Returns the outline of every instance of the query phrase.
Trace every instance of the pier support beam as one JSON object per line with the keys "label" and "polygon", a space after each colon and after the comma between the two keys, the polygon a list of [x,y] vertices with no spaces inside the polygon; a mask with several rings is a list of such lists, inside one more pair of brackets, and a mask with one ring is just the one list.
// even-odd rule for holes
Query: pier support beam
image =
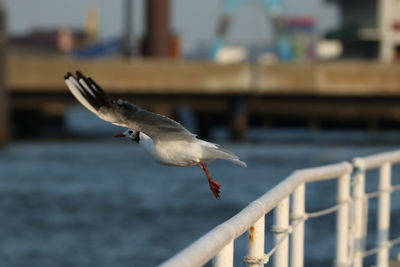
{"label": "pier support beam", "polygon": [[231,118],[231,139],[237,141],[241,141],[245,139],[246,132],[247,128],[247,105],[245,97],[241,96],[236,96],[232,99],[231,106],[230,114]]}
{"label": "pier support beam", "polygon": [[0,144],[5,143],[8,138],[8,130],[9,132],[8,123],[9,122],[8,115],[8,103],[7,92],[5,86],[5,57],[6,41],[5,18],[5,8],[2,1],[0,1]]}

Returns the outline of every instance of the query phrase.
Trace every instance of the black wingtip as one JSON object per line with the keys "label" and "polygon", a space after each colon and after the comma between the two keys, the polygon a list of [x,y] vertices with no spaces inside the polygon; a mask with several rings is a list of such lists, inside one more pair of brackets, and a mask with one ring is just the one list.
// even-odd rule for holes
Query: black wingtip
{"label": "black wingtip", "polygon": [[98,92],[99,92],[104,95],[105,95],[105,94],[102,88],[90,77],[87,78],[87,79],[89,83],[89,84],[94,85],[94,86]]}
{"label": "black wingtip", "polygon": [[72,76],[74,76],[69,72],[68,71],[66,75],[64,75],[64,79],[67,80],[68,79]]}
{"label": "black wingtip", "polygon": [[82,79],[81,78],[85,80],[86,80],[86,78],[82,73],[81,71],[77,70],[76,71],[76,75],[78,79]]}

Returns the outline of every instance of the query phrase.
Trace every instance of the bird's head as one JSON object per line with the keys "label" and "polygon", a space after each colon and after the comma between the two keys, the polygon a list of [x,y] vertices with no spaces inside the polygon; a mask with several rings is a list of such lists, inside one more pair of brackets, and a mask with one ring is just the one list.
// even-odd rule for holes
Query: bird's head
{"label": "bird's head", "polygon": [[124,132],[116,135],[113,137],[120,137],[118,138],[125,137],[130,138],[132,140],[136,142],[139,142],[139,134],[140,132],[135,130],[129,129],[128,129]]}

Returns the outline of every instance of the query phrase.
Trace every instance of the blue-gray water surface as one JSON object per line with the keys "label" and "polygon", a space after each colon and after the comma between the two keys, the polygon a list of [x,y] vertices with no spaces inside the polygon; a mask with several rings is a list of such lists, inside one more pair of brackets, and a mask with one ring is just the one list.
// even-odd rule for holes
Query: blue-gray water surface
{"label": "blue-gray water surface", "polygon": [[[221,160],[208,165],[211,174],[222,186],[221,200],[216,200],[210,191],[204,173],[197,167],[170,167],[157,164],[135,143],[128,140],[119,140],[109,137],[92,139],[15,141],[0,149],[0,252],[1,266],[155,266],[173,255],[219,224],[233,216],[250,202],[269,190],[296,169],[312,167],[349,160],[353,157],[393,150],[400,147],[400,132],[379,132],[371,133],[360,131],[315,132],[303,130],[250,131],[250,141],[242,143],[227,143],[217,132],[213,139],[240,156],[249,165],[246,169]],[[333,214],[306,222],[305,266],[318,266],[333,265],[335,243],[335,218]],[[307,211],[314,211],[335,205],[336,182],[331,181],[307,185]],[[399,236],[400,210],[399,193],[394,193],[392,199],[392,238]],[[242,260],[246,250],[246,235],[235,241],[235,266],[245,266]],[[374,243],[376,200],[371,200],[370,206],[368,247],[372,247]],[[377,182],[375,171],[368,175],[367,191],[375,191]],[[400,183],[396,166],[393,172],[393,183]],[[267,231],[267,248],[271,247],[271,233]],[[267,215],[267,230],[272,223],[272,215]],[[392,256],[399,250],[393,249]]]}

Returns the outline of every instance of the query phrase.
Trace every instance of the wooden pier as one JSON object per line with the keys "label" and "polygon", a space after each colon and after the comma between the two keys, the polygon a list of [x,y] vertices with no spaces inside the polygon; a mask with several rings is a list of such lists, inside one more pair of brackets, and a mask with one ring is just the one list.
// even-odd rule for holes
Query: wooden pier
{"label": "wooden pier", "polygon": [[80,70],[92,76],[109,91],[120,94],[221,94],[284,95],[333,96],[400,96],[400,64],[383,64],[375,62],[344,62],[289,64],[253,64],[249,63],[231,64],[221,64],[205,61],[168,61],[139,60],[131,61],[121,59],[105,60],[74,60],[67,57],[23,56],[10,56],[7,61],[7,86],[12,93],[23,92],[33,92],[62,93],[67,91],[62,78],[67,71]]}
{"label": "wooden pier", "polygon": [[[6,83],[10,96],[10,106],[12,111],[35,111],[30,114],[43,114],[62,115],[66,106],[76,103],[63,82],[63,75],[68,71],[80,70],[93,78],[108,92],[116,96],[124,97],[146,108],[170,114],[179,107],[190,107],[201,119],[201,123],[212,124],[229,121],[233,136],[241,139],[248,123],[255,123],[261,126],[278,124],[285,120],[289,120],[312,127],[320,127],[326,118],[336,122],[356,120],[365,120],[367,128],[377,128],[382,121],[400,122],[400,65],[371,62],[340,62],[324,63],[280,64],[244,63],[227,65],[210,62],[163,61],[139,60],[130,61],[121,59],[103,60],[75,60],[67,57],[9,56],[6,65]],[[206,125],[200,125],[201,135],[206,135]]]}

